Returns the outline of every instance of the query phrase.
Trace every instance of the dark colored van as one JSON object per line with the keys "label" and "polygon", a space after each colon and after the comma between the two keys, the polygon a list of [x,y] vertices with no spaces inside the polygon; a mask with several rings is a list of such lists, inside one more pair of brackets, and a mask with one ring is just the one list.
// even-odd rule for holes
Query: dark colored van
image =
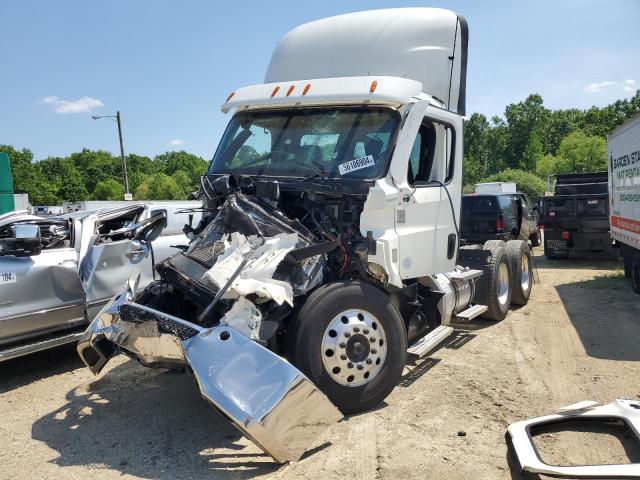
{"label": "dark colored van", "polygon": [[610,236],[608,183],[607,172],[559,175],[556,176],[555,195],[541,198],[540,216],[539,223],[544,232],[544,246],[546,258],[567,258],[572,252],[583,253],[614,251]]}
{"label": "dark colored van", "polygon": [[520,239],[526,241],[530,241],[532,246],[538,246],[540,242],[540,232],[537,225],[537,213],[536,209],[529,199],[522,193],[500,193],[498,194],[468,194],[463,196],[461,215],[461,238],[468,244],[482,244],[488,240],[498,239],[506,241],[513,239]]}

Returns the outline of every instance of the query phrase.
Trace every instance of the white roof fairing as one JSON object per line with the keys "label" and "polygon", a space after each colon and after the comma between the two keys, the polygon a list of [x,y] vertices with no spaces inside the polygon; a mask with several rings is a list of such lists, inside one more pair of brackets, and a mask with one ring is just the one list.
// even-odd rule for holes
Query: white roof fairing
{"label": "white roof fairing", "polygon": [[327,18],[300,25],[287,33],[277,45],[273,53],[265,78],[265,83],[280,83],[312,78],[365,77],[385,76],[412,79],[422,83],[423,91],[443,102],[447,109],[465,115],[465,97],[468,29],[464,18],[449,10],[434,8],[395,8],[351,13]]}

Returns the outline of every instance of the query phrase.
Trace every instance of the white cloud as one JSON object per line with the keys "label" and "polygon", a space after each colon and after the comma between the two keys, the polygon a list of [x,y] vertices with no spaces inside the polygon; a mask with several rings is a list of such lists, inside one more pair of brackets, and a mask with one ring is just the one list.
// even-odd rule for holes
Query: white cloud
{"label": "white cloud", "polygon": [[180,139],[172,139],[174,140],[170,140],[168,144],[171,146],[175,147],[184,145],[185,144],[184,140]]}
{"label": "white cloud", "polygon": [[584,91],[588,93],[598,93],[604,88],[615,85],[618,82],[614,81],[603,81],[601,82],[596,82],[589,84],[584,87]]}
{"label": "white cloud", "polygon": [[72,113],[84,113],[89,112],[95,108],[102,107],[104,106],[103,102],[99,99],[87,96],[82,97],[76,100],[65,100],[61,99],[56,96],[47,96],[40,100],[40,103],[49,104],[54,106],[54,111],[61,114]]}
{"label": "white cloud", "polygon": [[635,92],[638,87],[636,81],[632,79],[624,79],[625,86],[624,84],[623,90],[626,92]]}

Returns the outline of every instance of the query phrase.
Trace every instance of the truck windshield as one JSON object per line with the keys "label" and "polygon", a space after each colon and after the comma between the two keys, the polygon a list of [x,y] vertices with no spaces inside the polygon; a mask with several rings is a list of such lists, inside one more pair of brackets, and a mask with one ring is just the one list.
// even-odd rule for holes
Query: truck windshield
{"label": "truck windshield", "polygon": [[373,179],[381,177],[385,173],[391,144],[400,120],[399,112],[383,108],[357,108],[341,107],[249,112],[242,112],[235,115],[227,128],[211,164],[209,174],[238,174],[286,177],[305,177],[316,175],[331,178],[362,179]]}

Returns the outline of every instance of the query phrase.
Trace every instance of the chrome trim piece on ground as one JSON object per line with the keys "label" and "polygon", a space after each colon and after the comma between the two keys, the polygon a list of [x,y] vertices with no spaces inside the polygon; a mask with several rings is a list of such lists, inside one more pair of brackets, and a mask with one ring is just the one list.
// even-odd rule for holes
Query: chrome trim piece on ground
{"label": "chrome trim piece on ground", "polygon": [[532,440],[531,431],[536,428],[544,427],[572,420],[590,420],[607,422],[615,419],[623,422],[640,443],[640,401],[618,399],[610,404],[599,406],[594,402],[582,402],[562,408],[559,413],[518,422],[510,425],[508,431],[514,451],[522,471],[559,477],[588,479],[589,478],[640,478],[640,463],[612,465],[566,466],[557,466],[549,465],[543,462]]}
{"label": "chrome trim piece on ground", "polygon": [[241,431],[278,462],[298,460],[311,443],[322,431],[342,418],[342,414],[311,381],[287,361],[228,326],[205,328],[127,300],[127,294],[123,293],[112,300],[96,317],[78,343],[78,351],[85,364],[96,374],[119,349],[148,365],[189,365],[193,370],[203,396]]}

